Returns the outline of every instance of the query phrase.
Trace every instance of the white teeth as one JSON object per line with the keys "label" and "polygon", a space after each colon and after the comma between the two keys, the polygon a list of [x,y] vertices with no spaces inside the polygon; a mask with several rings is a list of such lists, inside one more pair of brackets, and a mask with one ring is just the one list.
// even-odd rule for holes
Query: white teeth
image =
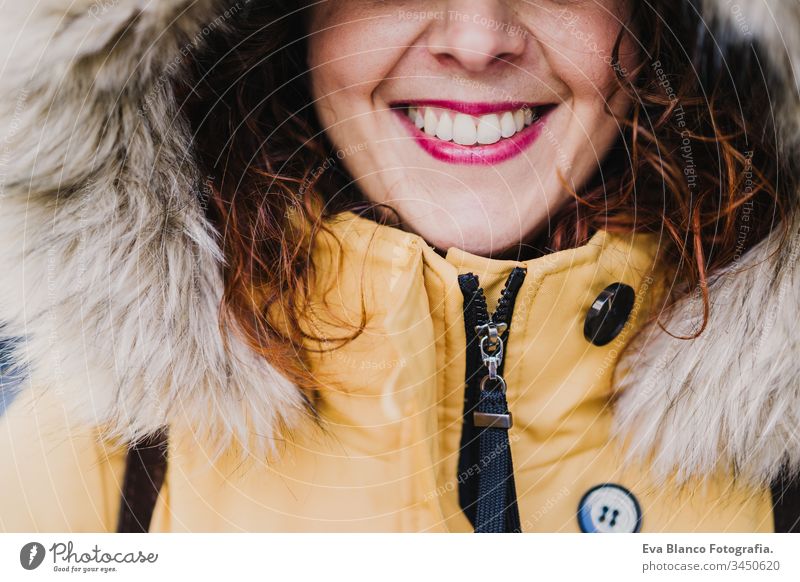
{"label": "white teeth", "polygon": [[422,115],[416,107],[410,107],[408,113],[409,117],[411,118],[415,125],[418,129],[422,129],[424,126],[424,119]]}
{"label": "white teeth", "polygon": [[477,141],[477,129],[476,124],[473,118],[465,114],[460,113],[455,115],[455,118],[453,124],[453,141],[458,144],[463,145],[474,145]]}
{"label": "white teeth", "polygon": [[519,109],[519,110],[514,111],[513,115],[516,128],[516,131],[521,131],[525,126],[525,118],[523,110]]}
{"label": "white teeth", "polygon": [[523,109],[524,117],[525,124],[526,126],[531,124],[533,120],[533,112],[529,107],[528,109],[527,107]]}
{"label": "white teeth", "polygon": [[437,122],[436,116],[432,109],[426,107],[424,118],[424,129],[425,133],[432,136],[435,135],[438,123]]}
{"label": "white teeth", "polygon": [[453,139],[453,121],[448,113],[443,112],[439,120],[436,132],[436,137],[442,140],[449,141]]}
{"label": "white teeth", "polygon": [[500,118],[500,122],[501,136],[505,138],[511,137],[516,133],[517,129],[514,120],[514,116],[512,112],[506,111]]}
{"label": "white teeth", "polygon": [[428,135],[444,141],[453,141],[458,144],[469,146],[477,144],[488,145],[493,144],[504,138],[509,138],[533,123],[535,119],[534,110],[525,107],[511,111],[506,111],[501,114],[493,114],[484,115],[478,118],[465,114],[437,108],[410,106],[407,110],[407,115],[414,125]]}
{"label": "white teeth", "polygon": [[478,143],[487,145],[495,143],[501,139],[501,130],[499,117],[495,114],[488,115],[485,115],[480,118],[477,130],[477,135]]}

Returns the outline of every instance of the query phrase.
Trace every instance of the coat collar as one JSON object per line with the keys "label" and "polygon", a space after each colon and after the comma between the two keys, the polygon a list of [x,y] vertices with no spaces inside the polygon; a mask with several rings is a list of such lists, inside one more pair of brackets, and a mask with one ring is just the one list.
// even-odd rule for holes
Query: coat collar
{"label": "coat collar", "polygon": [[[544,334],[546,345],[536,348],[547,352],[554,345],[580,338],[579,345],[590,354],[604,353],[603,374],[610,373],[619,357],[641,326],[661,308],[668,274],[660,259],[662,242],[657,235],[641,233],[620,234],[598,230],[585,245],[524,261],[500,260],[478,256],[457,248],[450,248],[443,257],[417,235],[345,212],[333,219],[327,232],[318,239],[314,262],[323,273],[315,286],[320,294],[315,302],[337,311],[330,319],[345,319],[355,326],[364,314],[366,322],[372,317],[391,319],[401,306],[414,303],[416,313],[405,313],[399,325],[406,326],[432,319],[435,327],[443,331],[438,335],[454,343],[459,354],[464,348],[463,296],[458,283],[459,276],[469,272],[476,275],[486,296],[489,311],[493,312],[509,275],[514,267],[523,267],[527,273],[518,294],[514,314],[514,330],[511,336],[515,345],[534,342],[534,338]],[[628,322],[608,344],[598,347],[584,337],[584,324],[596,301],[608,286],[620,283],[629,286],[635,294]],[[579,364],[577,355],[565,356],[554,349],[550,365],[568,368]],[[425,303],[419,304],[416,295],[425,296]]]}
{"label": "coat collar", "polygon": [[[330,231],[319,239],[313,263],[328,276],[314,285],[319,294],[307,311],[313,323],[308,330],[324,344],[312,343],[308,363],[321,382],[322,421],[331,423],[332,432],[339,426],[362,427],[348,432],[356,443],[391,426],[399,436],[412,430],[422,442],[456,452],[463,422],[464,389],[468,358],[463,295],[457,279],[464,273],[476,274],[487,296],[489,311],[493,313],[506,279],[514,267],[524,267],[527,272],[516,299],[505,349],[504,370],[509,404],[515,419],[511,437],[521,456],[519,470],[556,465],[559,458],[580,451],[607,449],[615,388],[611,379],[618,359],[650,314],[657,311],[663,289],[658,236],[643,234],[615,234],[599,230],[585,245],[521,262],[483,258],[452,247],[442,257],[417,236],[346,213],[333,220]],[[627,284],[636,292],[631,315],[617,336],[604,346],[595,345],[584,336],[584,322],[599,295],[614,282]],[[364,332],[336,351],[324,353],[318,348],[331,347],[330,339],[351,334],[363,320]],[[436,469],[444,475],[458,475],[456,454],[445,454]],[[363,445],[352,445],[363,455]]]}

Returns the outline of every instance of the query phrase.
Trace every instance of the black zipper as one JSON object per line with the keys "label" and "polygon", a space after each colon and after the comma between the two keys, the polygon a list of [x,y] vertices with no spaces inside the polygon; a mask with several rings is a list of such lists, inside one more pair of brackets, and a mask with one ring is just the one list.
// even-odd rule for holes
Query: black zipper
{"label": "black zipper", "polygon": [[502,377],[511,321],[516,300],[526,274],[526,269],[515,267],[508,277],[494,313],[489,315],[486,299],[477,276],[471,273],[459,276],[458,280],[464,299],[464,318],[467,343],[464,406],[458,470],[459,498],[460,506],[477,532],[521,531],[507,430],[512,426],[512,416],[507,406],[505,381]]}

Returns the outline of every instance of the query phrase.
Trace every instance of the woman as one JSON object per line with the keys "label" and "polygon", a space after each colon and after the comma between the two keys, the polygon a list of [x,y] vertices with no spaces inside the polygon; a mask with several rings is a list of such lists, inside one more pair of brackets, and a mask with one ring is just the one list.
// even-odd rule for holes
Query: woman
{"label": "woman", "polygon": [[797,391],[796,171],[798,106],[791,69],[800,62],[797,5],[782,0],[632,3],[621,0],[574,2],[322,2],[163,2],[63,3],[52,0],[35,6],[16,1],[3,21],[10,55],[4,74],[4,155],[2,320],[15,347],[13,373],[24,376],[2,420],[0,463],[7,478],[0,513],[2,529],[70,531],[767,531],[792,529],[797,497],[788,480],[800,466],[800,395]]}

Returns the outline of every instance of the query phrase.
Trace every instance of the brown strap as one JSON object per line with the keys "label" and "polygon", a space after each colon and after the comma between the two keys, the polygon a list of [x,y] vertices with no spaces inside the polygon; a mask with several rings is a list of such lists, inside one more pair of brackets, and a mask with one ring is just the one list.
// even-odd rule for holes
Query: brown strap
{"label": "brown strap", "polygon": [[130,446],[127,453],[125,473],[117,529],[117,533],[144,533],[148,532],[157,499],[165,478],[167,466],[167,430],[163,430],[145,437]]}
{"label": "brown strap", "polygon": [[800,475],[791,475],[784,469],[772,485],[772,493],[774,524],[775,533],[800,533]]}

